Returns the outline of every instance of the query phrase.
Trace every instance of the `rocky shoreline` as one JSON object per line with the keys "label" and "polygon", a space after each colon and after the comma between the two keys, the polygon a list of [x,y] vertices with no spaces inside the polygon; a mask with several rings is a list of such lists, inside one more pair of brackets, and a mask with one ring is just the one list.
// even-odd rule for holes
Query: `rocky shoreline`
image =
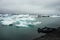
{"label": "rocky shoreline", "polygon": [[57,29],[49,33],[46,33],[46,35],[33,39],[34,40],[60,40],[60,27],[57,28]]}

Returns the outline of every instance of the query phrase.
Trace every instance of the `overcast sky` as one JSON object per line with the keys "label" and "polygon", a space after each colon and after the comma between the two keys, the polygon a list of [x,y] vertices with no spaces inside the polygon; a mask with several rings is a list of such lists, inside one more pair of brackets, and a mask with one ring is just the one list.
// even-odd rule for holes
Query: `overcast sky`
{"label": "overcast sky", "polygon": [[20,12],[27,13],[32,13],[45,14],[60,14],[60,0],[0,0],[0,13],[4,12],[2,13],[6,12],[7,14],[9,10],[11,12],[16,12],[16,13]]}

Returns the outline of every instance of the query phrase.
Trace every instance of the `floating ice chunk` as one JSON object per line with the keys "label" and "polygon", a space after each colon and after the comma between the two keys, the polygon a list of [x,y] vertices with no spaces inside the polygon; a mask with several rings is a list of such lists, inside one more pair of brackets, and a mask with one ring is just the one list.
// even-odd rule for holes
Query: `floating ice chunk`
{"label": "floating ice chunk", "polygon": [[23,27],[29,27],[27,25],[21,24],[16,24],[16,26]]}
{"label": "floating ice chunk", "polygon": [[43,23],[41,22],[34,22],[33,24],[35,25]]}
{"label": "floating ice chunk", "polygon": [[49,17],[60,17],[60,16],[54,15],[52,16]]}
{"label": "floating ice chunk", "polygon": [[4,25],[9,25],[14,23],[16,21],[14,20],[9,17],[5,18],[2,19],[4,20],[0,22]]}
{"label": "floating ice chunk", "polygon": [[8,21],[4,20],[6,21],[1,21],[3,25],[8,25],[13,24],[14,21],[10,21],[6,20]]}
{"label": "floating ice chunk", "polygon": [[37,20],[34,18],[28,17],[30,21],[31,20]]}
{"label": "floating ice chunk", "polygon": [[18,21],[20,22],[16,22],[15,25],[15,26],[24,27],[28,27],[26,22]]}
{"label": "floating ice chunk", "polygon": [[19,15],[16,17],[28,17],[30,15]]}

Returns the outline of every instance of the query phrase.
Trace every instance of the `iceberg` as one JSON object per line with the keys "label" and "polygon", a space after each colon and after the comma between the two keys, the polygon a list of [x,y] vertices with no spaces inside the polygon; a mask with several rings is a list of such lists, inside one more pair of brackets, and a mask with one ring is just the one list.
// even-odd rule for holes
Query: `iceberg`
{"label": "iceberg", "polygon": [[[6,17],[2,17],[2,19],[1,24],[5,25],[9,25],[8,26],[12,24],[12,25],[20,27],[30,27],[27,25],[34,25],[41,24],[41,22],[37,21],[38,20],[34,17],[29,16],[31,15],[14,15],[10,16],[6,15]],[[34,21],[35,21],[35,22],[34,23]]]}

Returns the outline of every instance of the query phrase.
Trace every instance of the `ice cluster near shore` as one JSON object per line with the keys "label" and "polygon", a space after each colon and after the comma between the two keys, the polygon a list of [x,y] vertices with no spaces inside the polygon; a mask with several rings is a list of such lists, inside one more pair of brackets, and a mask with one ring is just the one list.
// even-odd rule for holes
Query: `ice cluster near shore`
{"label": "ice cluster near shore", "polygon": [[5,15],[1,17],[0,16],[1,20],[0,18],[1,22],[1,24],[5,25],[9,25],[8,26],[12,24],[13,26],[24,27],[29,27],[29,25],[34,25],[41,24],[41,22],[37,21],[36,18],[29,15],[10,15],[10,16],[7,14]]}

